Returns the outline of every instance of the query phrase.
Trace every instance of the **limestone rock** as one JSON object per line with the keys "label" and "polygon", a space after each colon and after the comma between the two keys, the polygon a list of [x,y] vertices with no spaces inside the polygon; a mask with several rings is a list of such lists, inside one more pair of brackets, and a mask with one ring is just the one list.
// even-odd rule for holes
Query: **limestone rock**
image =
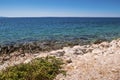
{"label": "limestone rock", "polygon": [[72,62],[71,58],[67,58],[66,61],[66,63],[72,63]]}
{"label": "limestone rock", "polygon": [[53,51],[49,54],[57,56],[58,57],[64,56],[65,52],[66,51],[60,50],[56,50],[58,51]]}
{"label": "limestone rock", "polygon": [[[9,56],[3,55],[4,56],[0,57],[0,60],[4,60],[2,65],[1,63],[0,65],[0,70],[7,68],[5,67],[16,65],[22,63],[27,63],[31,61],[32,59],[49,56],[54,56],[58,58],[61,58],[64,62],[65,60],[65,64],[62,66],[65,71],[66,69],[66,76],[62,75],[61,74],[56,76],[55,80],[120,80],[120,45],[120,39],[119,39],[108,42],[104,42],[98,41],[97,44],[85,45],[83,46],[77,45],[73,47],[64,47],[63,49],[55,50],[48,52],[41,52],[32,54],[26,53],[25,53],[23,57],[21,53],[19,53],[15,52]],[[30,44],[33,46],[35,45]]]}
{"label": "limestone rock", "polygon": [[28,59],[23,62],[23,63],[27,63],[31,61],[33,59]]}

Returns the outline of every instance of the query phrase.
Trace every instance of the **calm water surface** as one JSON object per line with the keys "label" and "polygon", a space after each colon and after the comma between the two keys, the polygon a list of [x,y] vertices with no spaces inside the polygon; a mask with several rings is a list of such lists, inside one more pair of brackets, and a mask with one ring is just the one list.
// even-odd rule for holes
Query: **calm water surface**
{"label": "calm water surface", "polygon": [[120,37],[120,18],[0,18],[0,44],[8,43],[13,42],[21,42],[41,40],[57,40],[61,41],[65,40],[68,41],[76,39],[88,40],[101,39],[106,39],[111,40],[111,39]]}

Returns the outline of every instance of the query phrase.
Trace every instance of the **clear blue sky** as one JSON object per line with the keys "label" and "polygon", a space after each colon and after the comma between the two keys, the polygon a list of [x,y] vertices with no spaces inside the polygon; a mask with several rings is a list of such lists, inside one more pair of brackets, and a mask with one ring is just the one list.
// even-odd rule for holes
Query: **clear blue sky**
{"label": "clear blue sky", "polygon": [[120,17],[120,0],[0,0],[0,16],[17,17]]}

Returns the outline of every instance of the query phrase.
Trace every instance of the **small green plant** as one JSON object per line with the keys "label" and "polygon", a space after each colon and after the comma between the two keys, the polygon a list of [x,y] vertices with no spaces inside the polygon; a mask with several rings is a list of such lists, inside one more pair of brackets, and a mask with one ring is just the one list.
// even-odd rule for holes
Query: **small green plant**
{"label": "small green plant", "polygon": [[65,71],[61,70],[62,60],[58,59],[54,57],[48,57],[44,58],[38,58],[34,60],[29,63],[25,64],[20,64],[15,66],[9,67],[7,69],[0,72],[0,80],[53,80],[56,76],[56,75],[60,73],[65,73],[63,72]]}

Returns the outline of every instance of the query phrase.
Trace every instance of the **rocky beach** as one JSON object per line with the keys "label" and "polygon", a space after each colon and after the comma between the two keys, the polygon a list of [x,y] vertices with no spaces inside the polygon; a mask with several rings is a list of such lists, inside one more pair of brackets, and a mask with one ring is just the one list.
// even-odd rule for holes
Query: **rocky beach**
{"label": "rocky beach", "polygon": [[120,80],[120,0],[0,0],[0,80]]}
{"label": "rocky beach", "polygon": [[117,40],[113,40],[110,42],[105,41],[91,44],[85,45],[77,45],[69,47],[64,47],[60,49],[56,50],[40,52],[29,53],[25,52],[26,53],[22,53],[19,51],[15,51],[9,54],[4,54],[0,56],[0,70],[6,69],[7,67],[16,65],[22,63],[28,63],[32,60],[36,58],[44,57],[49,56],[54,56],[57,58],[58,58],[62,59],[64,63],[62,67],[66,72],[66,76],[65,76],[61,74],[57,75],[58,76],[54,79],[57,80],[120,80],[120,39],[115,39]]}

